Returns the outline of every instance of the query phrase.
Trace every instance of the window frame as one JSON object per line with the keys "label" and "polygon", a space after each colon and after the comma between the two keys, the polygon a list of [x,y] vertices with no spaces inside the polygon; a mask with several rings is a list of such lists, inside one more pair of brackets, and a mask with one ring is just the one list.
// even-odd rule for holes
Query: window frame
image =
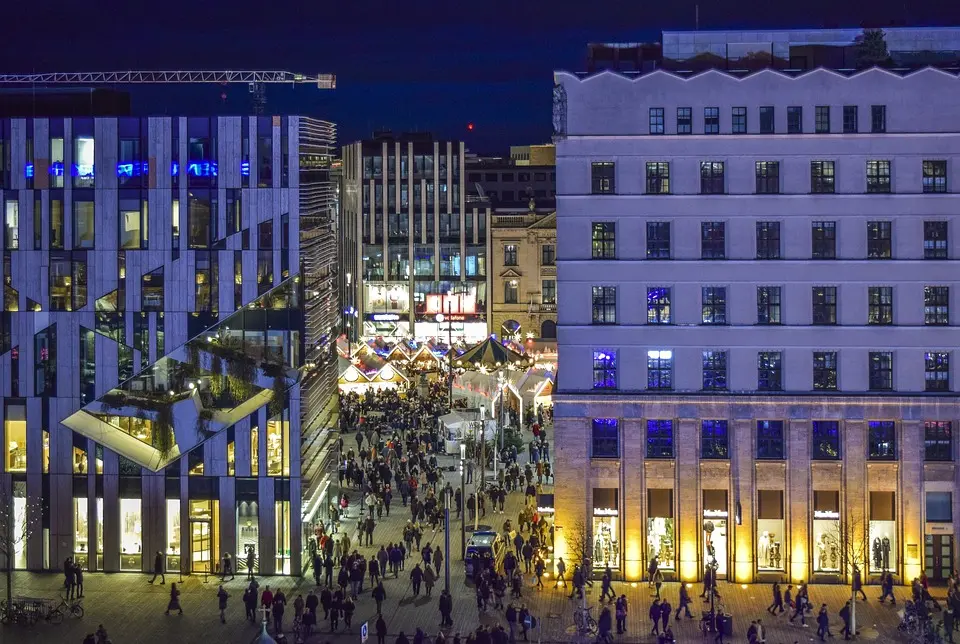
{"label": "window frame", "polygon": [[[556,244],[541,244],[540,248],[541,252],[541,266],[555,266],[556,262]],[[550,249],[548,253],[547,249]]]}
{"label": "window frame", "polygon": [[811,259],[837,259],[836,246],[837,237],[836,234],[836,221],[816,220],[811,222]]}
{"label": "window frame", "polygon": [[820,105],[815,107],[815,134],[829,134],[831,130],[830,119],[830,106]]}
{"label": "window frame", "polygon": [[747,107],[743,106],[734,106],[731,110],[731,134],[748,134],[748,124]]}
{"label": "window frame", "polygon": [[503,248],[504,250],[504,266],[515,267],[519,265],[518,256],[519,258],[519,245],[514,243],[509,244],[504,244]]}
{"label": "window frame", "polygon": [[[702,376],[701,381],[702,387],[702,391],[728,391],[728,386],[727,379],[728,371],[727,352],[723,350],[702,350],[701,365]],[[708,379],[708,372],[711,374]],[[708,381],[713,384],[708,385]]]}
{"label": "window frame", "polygon": [[722,260],[726,259],[726,251],[725,221],[701,221],[701,260]]}
{"label": "window frame", "polygon": [[616,194],[616,164],[612,161],[593,161],[591,164],[591,194],[596,195],[607,195]]}
{"label": "window frame", "polygon": [[692,107],[677,107],[677,135],[688,135],[692,134]]}
{"label": "window frame", "polygon": [[618,389],[618,359],[616,351],[599,350],[595,349],[593,352],[593,390],[606,390],[610,391]]}
{"label": "window frame", "polygon": [[730,459],[729,440],[729,428],[728,421],[724,419],[702,419],[700,435],[700,460],[726,460]]}
{"label": "window frame", "polygon": [[671,259],[671,230],[672,226],[670,221],[648,221],[645,223],[646,233],[646,260],[667,260]]}
{"label": "window frame", "polygon": [[772,392],[783,391],[783,364],[782,366],[783,355],[781,351],[762,351],[757,353],[757,391]]}
{"label": "window frame", "polygon": [[847,134],[852,133],[859,133],[858,120],[858,105],[843,105],[843,133]]}
{"label": "window frame", "polygon": [[651,161],[645,163],[645,194],[652,195],[667,195],[671,194],[670,177],[670,162],[666,161]]}
{"label": "window frame", "polygon": [[650,135],[663,135],[665,132],[665,108],[661,107],[650,107],[648,114],[648,131]]}
{"label": "window frame", "polygon": [[874,326],[889,326],[894,324],[894,301],[893,286],[868,286],[868,311],[867,324]]}
{"label": "window frame", "polygon": [[867,222],[867,259],[876,260],[888,260],[893,259],[892,228],[892,221],[888,220],[875,220]]}
{"label": "window frame", "polygon": [[815,285],[811,287],[812,295],[812,320],[811,324],[815,326],[832,326],[838,324],[838,290],[836,286],[828,285]]}
{"label": "window frame", "polygon": [[592,260],[616,260],[616,222],[607,221],[595,222],[591,224],[591,234]]}
{"label": "window frame", "polygon": [[891,420],[868,420],[868,451],[867,460],[872,461],[897,461],[897,429],[896,422]]}
{"label": "window frame", "polygon": [[868,387],[869,391],[878,392],[891,392],[895,390],[894,377],[894,359],[892,351],[872,351],[868,353]]}
{"label": "window frame", "polygon": [[802,106],[787,106],[787,134],[803,134],[803,110]]}
{"label": "window frame", "polygon": [[[814,351],[812,359],[813,379],[813,391],[839,391],[838,351]],[[832,386],[829,385],[832,376]]]}
{"label": "window frame", "polygon": [[949,351],[924,351],[924,370],[925,392],[933,392],[942,393],[951,391],[950,372],[950,358],[951,356]]}
{"label": "window frame", "polygon": [[950,326],[950,287],[947,285],[924,285],[924,326]]}
{"label": "window frame", "polygon": [[781,226],[779,221],[757,221],[755,226],[756,232],[756,259],[761,260],[777,260],[781,259]]}
{"label": "window frame", "polygon": [[782,324],[782,291],[781,286],[773,285],[757,285],[757,324],[767,326],[778,326]]}
{"label": "window frame", "polygon": [[760,106],[758,110],[759,134],[774,134],[776,130],[775,117],[775,106]]}
{"label": "window frame", "polygon": [[813,160],[810,162],[811,188],[811,194],[836,194],[836,183],[835,160]]}
{"label": "window frame", "polygon": [[673,427],[673,420],[669,419],[647,419],[646,444],[646,458],[651,459],[659,459],[663,460],[675,458],[674,434]]}
{"label": "window frame", "polygon": [[780,194],[779,161],[755,161],[755,194]]}
{"label": "window frame", "polygon": [[726,287],[720,286],[701,286],[701,324],[707,326],[725,326],[728,324],[726,315],[727,309]]}
{"label": "window frame", "polygon": [[943,194],[948,192],[947,173],[947,161],[939,159],[922,160],[922,192],[926,194]]}
{"label": "window frame", "polygon": [[891,178],[891,162],[888,160],[866,160],[866,190],[867,194],[890,194],[892,191]]}
{"label": "window frame", "polygon": [[949,227],[947,221],[928,220],[923,222],[923,241],[924,259],[934,260],[949,259]]}
{"label": "window frame", "polygon": [[700,161],[700,194],[711,194],[716,195],[725,194],[725,161]]}
{"label": "window frame", "polygon": [[617,286],[613,285],[593,285],[591,293],[592,313],[592,325],[617,325]]}
{"label": "window frame", "polygon": [[704,135],[718,135],[720,132],[720,107],[704,107],[703,115],[704,117]]}
{"label": "window frame", "polygon": [[[619,419],[615,418],[593,418],[591,425],[591,446],[590,459],[620,459],[621,443],[620,436]],[[597,433],[598,429],[604,429],[608,431],[612,428],[614,433],[614,437],[606,436],[602,436],[598,438]],[[612,443],[614,447],[612,455],[606,450],[598,449],[598,446],[608,446]]]}
{"label": "window frame", "polygon": [[[837,461],[842,459],[842,442],[839,420],[813,420],[811,424],[811,460]],[[826,448],[834,448],[836,454],[832,456]]]}
{"label": "window frame", "polygon": [[[673,390],[673,379],[674,359],[672,350],[647,350],[647,390],[666,391]],[[665,358],[663,354],[668,354]]]}
{"label": "window frame", "polygon": [[886,123],[887,119],[886,109],[886,105],[871,105],[871,133],[887,133]]}
{"label": "window frame", "polygon": [[672,325],[672,291],[671,287],[665,286],[661,287],[656,286],[652,287],[647,287],[647,324],[652,325]]}
{"label": "window frame", "polygon": [[924,461],[931,462],[954,462],[954,439],[952,429],[952,421],[924,421]]}
{"label": "window frame", "polygon": [[781,420],[757,420],[755,425],[756,429],[756,460],[785,460],[784,422]]}

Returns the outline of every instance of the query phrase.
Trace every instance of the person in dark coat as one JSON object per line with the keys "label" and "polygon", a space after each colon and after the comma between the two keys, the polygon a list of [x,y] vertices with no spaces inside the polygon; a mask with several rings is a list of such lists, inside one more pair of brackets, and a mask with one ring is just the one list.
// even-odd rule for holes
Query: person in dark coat
{"label": "person in dark coat", "polygon": [[826,604],[822,604],[817,616],[817,622],[818,626],[817,635],[820,637],[821,641],[825,641],[825,636],[834,637],[829,627],[829,616]]}
{"label": "person in dark coat", "polygon": [[154,576],[150,581],[151,585],[159,575],[161,579],[161,584],[165,584],[164,565],[163,554],[158,550],[155,555],[153,568]]}
{"label": "person in dark coat", "polygon": [[423,572],[418,563],[414,567],[410,574],[414,597],[419,595],[421,583],[423,579]]}
{"label": "person in dark coat", "polygon": [[225,614],[227,607],[227,599],[229,598],[229,594],[225,590],[221,584],[218,590],[217,598],[218,596],[218,606],[220,614],[220,620],[222,624],[225,624]]}
{"label": "person in dark coat", "polygon": [[687,618],[693,618],[688,606],[692,603],[692,599],[690,598],[689,591],[686,584],[681,584],[679,594],[679,600],[674,619],[679,620],[681,616],[680,614],[682,609],[684,611]]}
{"label": "person in dark coat", "polygon": [[451,616],[452,612],[452,597],[448,590],[444,589],[441,593],[439,600],[439,608],[441,615],[441,627],[453,625],[453,621]]}
{"label": "person in dark coat", "polygon": [[258,599],[256,590],[250,587],[247,587],[242,598],[245,608],[245,617],[251,621],[251,623],[256,623],[256,608]]}
{"label": "person in dark coat", "polygon": [[169,615],[171,610],[177,609],[181,616],[183,613],[179,598],[180,592],[177,588],[176,583],[172,583],[170,593],[170,597],[165,615]]}
{"label": "person in dark coat", "polygon": [[613,618],[609,607],[604,606],[598,618],[598,641],[604,641],[610,638],[613,625]]}
{"label": "person in dark coat", "polygon": [[862,582],[862,578],[860,570],[858,566],[854,565],[853,571],[852,586],[854,594],[859,593],[864,601],[867,601],[867,597],[863,590]]}
{"label": "person in dark coat", "polygon": [[329,618],[329,614],[333,604],[333,596],[329,587],[324,587],[320,595],[319,601],[324,611],[323,619],[326,620]]}
{"label": "person in dark coat", "polygon": [[845,640],[851,640],[850,623],[850,601],[848,600],[839,612],[839,616],[843,622],[843,626],[840,632],[844,635]]}
{"label": "person in dark coat", "polygon": [[382,603],[386,596],[385,590],[381,581],[377,585],[372,591],[372,595],[376,602],[378,615],[382,613]]}
{"label": "person in dark coat", "polygon": [[783,599],[780,584],[775,582],[772,589],[772,603],[766,610],[772,614],[776,614],[776,610],[779,608],[780,613],[784,613]]}
{"label": "person in dark coat", "polygon": [[661,603],[660,607],[661,611],[661,619],[662,627],[664,631],[667,629],[672,610],[672,606],[666,598],[664,598]]}
{"label": "person in dark coat", "polygon": [[378,616],[375,626],[375,630],[377,637],[377,644],[385,644],[385,640],[387,632],[387,626],[382,614]]}
{"label": "person in dark coat", "polygon": [[78,563],[74,563],[74,570],[75,597],[80,598],[84,597],[84,592],[83,571],[82,566]]}
{"label": "person in dark coat", "polygon": [[660,599],[655,599],[649,610],[649,616],[653,623],[653,626],[650,633],[654,635],[659,635],[659,625],[661,616]]}

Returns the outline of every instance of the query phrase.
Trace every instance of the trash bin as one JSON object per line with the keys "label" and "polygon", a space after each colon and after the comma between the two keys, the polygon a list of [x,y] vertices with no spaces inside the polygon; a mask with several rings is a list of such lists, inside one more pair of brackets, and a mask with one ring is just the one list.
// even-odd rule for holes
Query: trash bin
{"label": "trash bin", "polygon": [[728,615],[718,616],[718,629],[722,632],[724,636],[733,636],[733,620],[732,616]]}

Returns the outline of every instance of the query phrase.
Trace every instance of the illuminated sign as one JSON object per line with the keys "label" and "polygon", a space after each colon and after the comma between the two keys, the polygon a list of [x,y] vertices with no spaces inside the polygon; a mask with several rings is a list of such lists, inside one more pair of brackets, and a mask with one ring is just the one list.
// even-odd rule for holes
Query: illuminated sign
{"label": "illuminated sign", "polygon": [[250,176],[250,164],[247,160],[243,162],[241,162],[241,171],[240,169],[241,176]]}
{"label": "illuminated sign", "polygon": [[78,177],[93,177],[95,173],[94,168],[95,168],[94,164],[74,164],[72,170],[73,176]]}
{"label": "illuminated sign", "polygon": [[707,518],[727,518],[729,513],[725,510],[721,510],[703,509],[703,516]]}
{"label": "illuminated sign", "polygon": [[400,315],[393,313],[377,313],[370,315],[370,319],[377,321],[400,321]]}
{"label": "illuminated sign", "polygon": [[537,512],[541,514],[552,513],[556,512],[554,511],[556,510],[552,507],[538,506],[537,508]]}
{"label": "illuminated sign", "polygon": [[31,164],[26,164],[25,169],[25,177],[28,178],[33,178],[34,176],[34,164],[30,163]]}
{"label": "illuminated sign", "polygon": [[593,513],[594,516],[618,516],[618,510],[613,508],[594,508]]}
{"label": "illuminated sign", "polygon": [[814,510],[814,519],[819,519],[840,520],[840,513],[836,511],[828,511]]}
{"label": "illuminated sign", "polygon": [[[218,177],[218,164],[214,161],[195,161],[186,165],[186,174],[196,177]],[[149,166],[147,162],[134,161],[117,163],[117,177],[134,177],[147,175]],[[72,164],[72,175],[76,177],[93,177],[95,173],[95,164]],[[64,176],[64,164],[60,162],[53,162],[49,168],[49,175],[60,177]],[[35,167],[33,163],[27,163],[24,167],[24,177],[33,178],[35,174]],[[250,163],[245,161],[240,164],[240,172],[242,176],[250,176]],[[173,161],[171,165],[171,176],[180,176],[180,163]]]}
{"label": "illuminated sign", "polygon": [[208,161],[190,162],[187,167],[187,174],[197,177],[214,177],[218,176],[218,166],[216,162]]}
{"label": "illuminated sign", "polygon": [[148,171],[148,162],[132,162],[118,163],[117,168],[117,177],[130,177],[146,175]]}

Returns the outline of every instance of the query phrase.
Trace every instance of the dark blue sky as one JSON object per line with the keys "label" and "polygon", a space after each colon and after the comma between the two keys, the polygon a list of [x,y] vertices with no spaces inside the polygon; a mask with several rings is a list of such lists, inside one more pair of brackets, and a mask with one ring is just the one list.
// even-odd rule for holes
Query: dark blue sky
{"label": "dark blue sky", "polygon": [[[11,72],[133,69],[280,69],[305,73],[332,72],[338,75],[338,89],[328,93],[305,86],[268,88],[268,113],[303,113],[337,121],[342,143],[366,136],[375,128],[431,130],[442,137],[464,138],[473,151],[503,153],[509,145],[546,141],[550,135],[551,72],[555,69],[583,70],[587,42],[655,40],[661,29],[693,29],[696,0],[631,0],[409,0],[405,2],[380,0],[299,0],[203,0],[183,1],[103,0],[34,2],[14,0],[0,25],[0,69]],[[866,21],[875,24],[937,25],[960,24],[959,3],[940,0],[808,0],[800,4],[751,0],[700,0],[700,28],[781,28],[795,26],[858,26]],[[137,89],[134,104],[139,113],[250,113],[251,101],[246,87],[163,87]],[[467,132],[466,123],[475,122],[475,130]]]}

